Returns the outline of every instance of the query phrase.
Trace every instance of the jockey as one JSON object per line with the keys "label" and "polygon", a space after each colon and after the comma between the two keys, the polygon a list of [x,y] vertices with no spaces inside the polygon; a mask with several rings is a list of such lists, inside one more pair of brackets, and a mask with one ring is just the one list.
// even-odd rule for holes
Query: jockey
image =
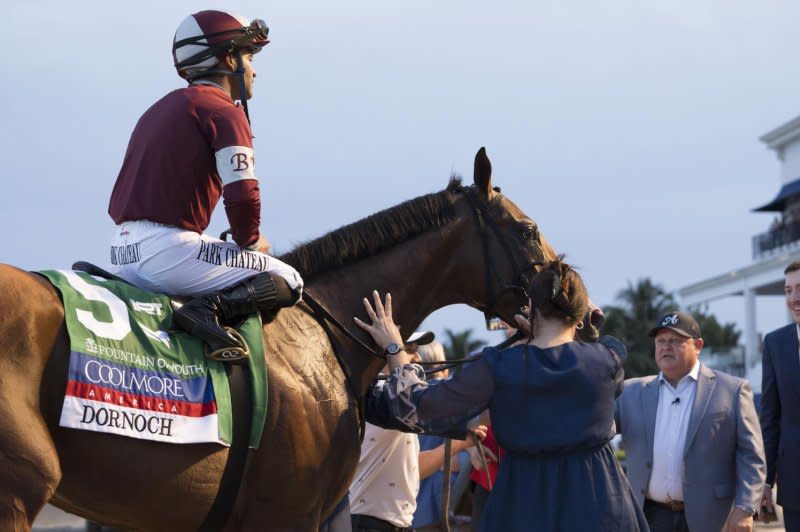
{"label": "jockey", "polygon": [[[262,20],[249,20],[223,11],[202,11],[187,17],[179,26],[173,40],[173,59],[178,74],[188,82],[188,86],[168,93],[145,112],[135,126],[107,210],[117,225],[111,243],[112,272],[140,288],[174,295],[195,296],[175,312],[175,324],[204,340],[214,351],[244,347],[219,325],[258,311],[269,321],[280,308],[295,304],[302,297],[303,281],[297,270],[269,255],[269,243],[260,232],[260,197],[246,100],[252,97],[255,74],[252,64],[253,56],[268,43],[268,28]],[[204,234],[219,198],[223,197],[233,242],[226,242]]]}

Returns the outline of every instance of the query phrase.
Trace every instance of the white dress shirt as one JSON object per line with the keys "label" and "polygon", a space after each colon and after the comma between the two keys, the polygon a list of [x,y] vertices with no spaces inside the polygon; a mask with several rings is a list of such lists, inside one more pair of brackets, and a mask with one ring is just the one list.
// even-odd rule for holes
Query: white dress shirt
{"label": "white dress shirt", "polygon": [[677,387],[673,387],[663,375],[659,372],[659,395],[655,426],[653,452],[653,465],[647,489],[647,498],[658,502],[683,501],[683,458],[689,420],[696,389],[699,372],[699,360],[689,373],[680,380]]}

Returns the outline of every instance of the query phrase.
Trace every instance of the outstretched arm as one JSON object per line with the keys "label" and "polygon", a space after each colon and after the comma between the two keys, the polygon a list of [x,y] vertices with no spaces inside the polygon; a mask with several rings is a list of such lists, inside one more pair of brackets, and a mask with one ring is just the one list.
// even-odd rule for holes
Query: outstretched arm
{"label": "outstretched arm", "polygon": [[[493,391],[493,380],[491,370],[482,359],[462,369],[454,378],[431,385],[427,383],[421,365],[409,364],[410,356],[401,350],[398,354],[386,356],[391,372],[389,379],[372,387],[369,392],[367,400],[370,411],[377,417],[392,418],[415,432],[427,431],[441,433],[449,427],[458,425],[463,426],[465,421],[486,408]],[[383,350],[391,343],[402,345],[402,338],[392,318],[391,297],[388,293],[383,302],[377,292],[373,292],[374,309],[368,298],[364,298],[364,306],[371,323],[354,318],[357,325],[370,333],[378,347]]]}

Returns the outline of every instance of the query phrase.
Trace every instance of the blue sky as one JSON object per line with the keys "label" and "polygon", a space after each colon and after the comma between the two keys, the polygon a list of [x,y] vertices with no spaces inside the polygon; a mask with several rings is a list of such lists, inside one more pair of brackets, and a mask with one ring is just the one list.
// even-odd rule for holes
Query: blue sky
{"label": "blue sky", "polygon": [[[262,230],[279,251],[411,197],[442,189],[452,171],[470,175],[475,150],[485,145],[495,168],[495,182],[539,223],[544,235],[582,271],[595,301],[607,305],[627,282],[647,276],[671,289],[750,263],[750,236],[766,230],[772,217],[749,210],[771,199],[779,187],[779,161],[756,138],[800,113],[797,23],[800,3],[788,1],[511,1],[302,2],[225,2],[227,10],[268,20],[272,42],[257,58],[256,96],[250,103],[264,207]],[[170,44],[175,28],[186,14],[214,6],[184,1],[140,1],[123,8],[117,2],[28,0],[4,4],[5,30],[0,35],[4,109],[0,129],[0,166],[4,170],[0,223],[5,232],[0,261],[31,269],[66,267],[78,258],[105,264],[112,226],[105,209],[132,128],[141,113],[165,92],[182,85],[171,66]],[[424,323],[435,331],[482,327],[482,315],[469,309],[451,308],[436,313]],[[758,327],[763,333],[784,323],[780,299],[760,301]],[[743,302],[731,298],[710,308],[725,320],[742,320]],[[226,225],[221,208],[209,232],[219,233]],[[480,336],[499,341],[499,333],[478,332]]]}

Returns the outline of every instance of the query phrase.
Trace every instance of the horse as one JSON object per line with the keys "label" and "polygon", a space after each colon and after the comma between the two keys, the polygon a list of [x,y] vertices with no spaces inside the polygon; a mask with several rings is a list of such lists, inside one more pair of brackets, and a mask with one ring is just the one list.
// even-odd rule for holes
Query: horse
{"label": "horse", "polygon": [[[360,400],[385,361],[373,355],[368,335],[353,325],[353,315],[363,316],[362,298],[374,290],[393,293],[395,320],[406,333],[414,330],[428,314],[444,306],[462,303],[510,321],[527,300],[524,289],[536,264],[557,257],[533,220],[491,184],[491,165],[483,147],[476,156],[473,184],[466,186],[453,176],[445,190],[412,199],[302,245],[280,258],[296,267],[305,277],[308,297],[318,303],[316,310],[305,303],[281,311],[275,320],[263,326],[269,376],[268,412],[260,448],[249,450],[246,469],[225,530],[314,531],[346,493],[359,458]],[[29,530],[38,512],[48,502],[64,510],[113,527],[140,530],[197,530],[215,499],[229,450],[214,443],[176,445],[61,427],[57,424],[64,396],[70,350],[59,293],[40,276],[5,264],[0,267],[0,530]]]}

